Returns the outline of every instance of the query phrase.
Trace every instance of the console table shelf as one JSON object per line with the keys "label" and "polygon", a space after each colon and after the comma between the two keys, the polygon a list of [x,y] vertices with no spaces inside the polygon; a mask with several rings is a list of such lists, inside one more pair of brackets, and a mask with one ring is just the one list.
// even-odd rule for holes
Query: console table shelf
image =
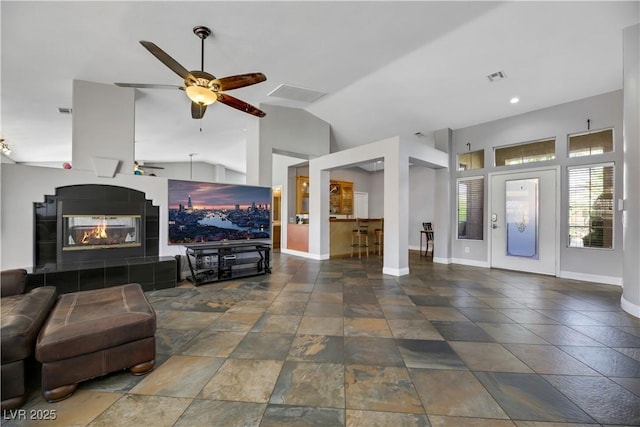
{"label": "console table shelf", "polygon": [[196,285],[211,282],[271,273],[270,262],[270,246],[264,243],[242,242],[225,242],[225,243],[186,245],[186,255],[191,275],[188,279]]}

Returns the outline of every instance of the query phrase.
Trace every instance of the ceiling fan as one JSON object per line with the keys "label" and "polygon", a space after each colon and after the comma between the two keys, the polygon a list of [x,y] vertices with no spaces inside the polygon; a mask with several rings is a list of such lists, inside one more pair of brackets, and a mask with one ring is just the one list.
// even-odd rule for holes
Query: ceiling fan
{"label": "ceiling fan", "polygon": [[153,55],[184,80],[184,86],[126,83],[114,83],[118,86],[145,89],[149,88],[156,89],[178,88],[185,91],[191,102],[191,114],[194,119],[201,119],[206,111],[207,106],[217,101],[244,112],[259,117],[265,117],[265,113],[257,108],[241,100],[222,92],[251,85],[265,81],[267,77],[261,73],[250,73],[218,78],[204,71],[204,40],[213,33],[206,26],[197,26],[192,29],[194,34],[201,39],[201,70],[188,71],[173,58],[152,42],[143,40],[139,42]]}

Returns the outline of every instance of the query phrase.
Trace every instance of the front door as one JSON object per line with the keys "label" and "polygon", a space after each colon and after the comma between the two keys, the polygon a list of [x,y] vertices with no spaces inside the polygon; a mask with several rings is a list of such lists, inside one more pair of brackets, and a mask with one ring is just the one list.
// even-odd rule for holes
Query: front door
{"label": "front door", "polygon": [[549,169],[503,174],[494,174],[490,176],[490,204],[491,266],[493,267],[551,275],[556,275],[557,227],[557,169]]}

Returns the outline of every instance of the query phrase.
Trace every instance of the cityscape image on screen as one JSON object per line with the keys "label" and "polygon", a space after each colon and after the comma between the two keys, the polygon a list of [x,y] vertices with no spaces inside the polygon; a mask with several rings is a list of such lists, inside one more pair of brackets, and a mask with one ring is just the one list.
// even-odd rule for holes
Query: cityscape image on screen
{"label": "cityscape image on screen", "polygon": [[258,239],[270,239],[271,203],[271,189],[267,187],[175,180],[168,180],[168,197],[169,213],[168,244],[187,244]]}

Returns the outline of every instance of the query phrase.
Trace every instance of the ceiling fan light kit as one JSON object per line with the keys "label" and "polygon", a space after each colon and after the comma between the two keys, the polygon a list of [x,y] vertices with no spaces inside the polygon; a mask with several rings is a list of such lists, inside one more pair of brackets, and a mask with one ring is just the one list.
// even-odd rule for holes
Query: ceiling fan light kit
{"label": "ceiling fan light kit", "polygon": [[[192,29],[194,33],[201,41],[201,70],[189,71],[169,55],[152,42],[141,40],[140,42],[146,49],[166,66],[180,76],[184,81],[184,86],[179,88],[184,90],[191,102],[191,113],[193,119],[202,119],[207,107],[217,101],[246,113],[259,117],[265,117],[265,113],[257,108],[243,101],[233,97],[223,92],[229,90],[240,88],[262,82],[266,80],[266,76],[261,73],[251,73],[218,78],[204,71],[204,40],[213,33],[206,26],[197,26]],[[165,85],[133,84],[129,83],[115,83],[119,86],[139,88],[152,88]]]}
{"label": "ceiling fan light kit", "polygon": [[185,91],[187,95],[191,101],[201,105],[209,105],[217,101],[217,96],[214,92],[207,88],[197,85],[186,86]]}

